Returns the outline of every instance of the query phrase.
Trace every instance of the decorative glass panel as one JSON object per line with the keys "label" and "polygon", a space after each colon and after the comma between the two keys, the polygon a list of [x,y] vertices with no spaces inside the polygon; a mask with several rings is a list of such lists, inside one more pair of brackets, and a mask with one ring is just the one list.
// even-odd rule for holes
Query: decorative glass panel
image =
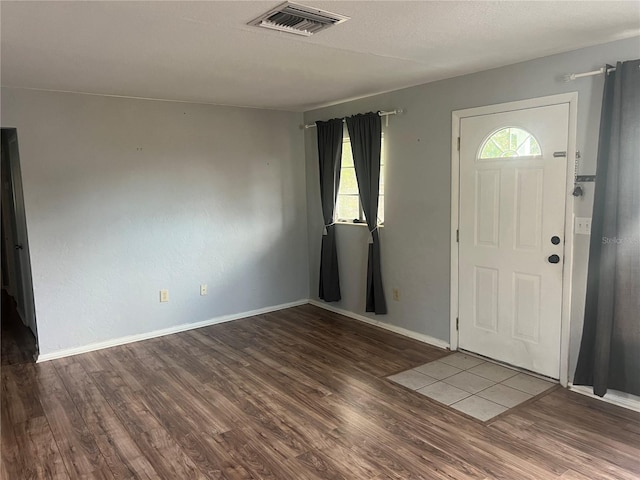
{"label": "decorative glass panel", "polygon": [[515,127],[506,127],[495,132],[487,138],[481,148],[479,158],[482,159],[490,159],[537,156],[541,156],[541,148],[534,136],[525,130]]}

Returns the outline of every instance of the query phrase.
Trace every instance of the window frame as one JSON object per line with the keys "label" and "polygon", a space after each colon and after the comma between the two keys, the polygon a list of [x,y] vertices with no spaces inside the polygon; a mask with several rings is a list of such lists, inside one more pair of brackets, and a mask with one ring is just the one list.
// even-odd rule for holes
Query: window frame
{"label": "window frame", "polygon": [[[366,220],[360,199],[359,188],[356,182],[357,193],[340,193],[343,177],[342,173],[344,168],[353,169],[355,175],[355,166],[345,167],[342,161],[344,156],[345,148],[351,149],[351,141],[345,126],[343,137],[340,176],[340,180],[334,208],[334,223],[344,225],[367,225]],[[340,197],[353,197],[354,195],[358,200],[358,219],[344,218],[339,217],[339,203]],[[385,150],[384,131],[381,137],[380,185],[384,185],[383,173],[386,173],[386,169],[383,170],[386,164],[386,155]],[[379,204],[376,221],[376,224],[380,227],[384,226],[384,203],[382,206],[382,220],[380,217],[380,199],[385,197],[385,192],[378,193]]]}

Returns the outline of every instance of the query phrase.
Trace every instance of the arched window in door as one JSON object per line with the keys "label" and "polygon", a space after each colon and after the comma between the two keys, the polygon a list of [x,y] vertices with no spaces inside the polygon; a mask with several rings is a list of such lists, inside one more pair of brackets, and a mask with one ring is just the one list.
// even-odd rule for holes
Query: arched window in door
{"label": "arched window in door", "polygon": [[529,132],[521,128],[511,126],[498,129],[488,136],[480,148],[478,158],[481,159],[494,159],[520,157],[528,157],[541,156],[541,149],[539,144],[535,137]]}

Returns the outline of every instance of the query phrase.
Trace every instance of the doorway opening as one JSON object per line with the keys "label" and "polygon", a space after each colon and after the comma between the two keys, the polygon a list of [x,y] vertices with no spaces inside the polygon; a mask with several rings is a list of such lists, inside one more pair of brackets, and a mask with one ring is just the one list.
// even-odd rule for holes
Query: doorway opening
{"label": "doorway opening", "polygon": [[1,153],[1,223],[2,227],[1,244],[2,265],[1,332],[1,364],[8,365],[34,362],[38,353],[37,332],[29,251],[17,132],[16,128],[2,128],[0,141]]}
{"label": "doorway opening", "polygon": [[559,380],[563,386],[567,386],[568,372],[573,237],[572,232],[573,200],[570,194],[574,168],[577,94],[564,94],[453,112],[452,119],[451,312],[451,348],[469,351],[532,372]]}

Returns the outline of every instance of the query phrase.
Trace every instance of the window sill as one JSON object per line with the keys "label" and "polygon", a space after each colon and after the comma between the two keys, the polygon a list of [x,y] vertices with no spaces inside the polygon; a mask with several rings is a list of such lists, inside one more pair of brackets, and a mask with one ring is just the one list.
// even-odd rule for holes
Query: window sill
{"label": "window sill", "polygon": [[[369,228],[368,227],[367,223],[355,223],[351,221],[341,221],[339,220],[334,223],[334,225],[344,225]],[[384,224],[379,224],[377,229],[384,228]]]}

